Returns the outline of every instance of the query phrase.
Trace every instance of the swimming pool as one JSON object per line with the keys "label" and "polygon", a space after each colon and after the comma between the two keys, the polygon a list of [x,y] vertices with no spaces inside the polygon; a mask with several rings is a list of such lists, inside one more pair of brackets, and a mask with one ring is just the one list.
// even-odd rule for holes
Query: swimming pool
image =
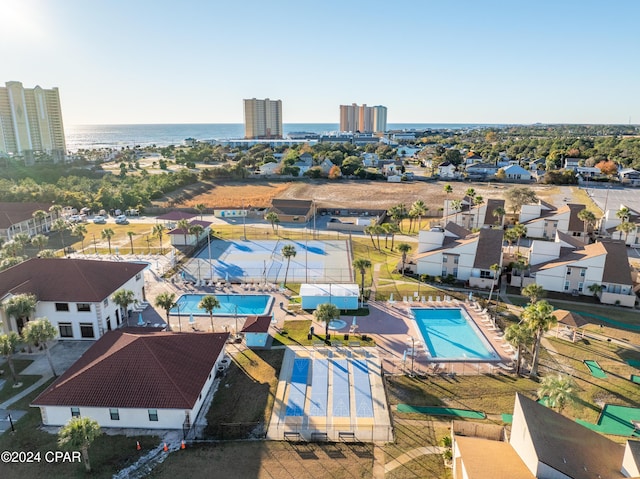
{"label": "swimming pool", "polygon": [[499,356],[466,312],[459,308],[411,308],[413,316],[426,348],[432,359],[467,361],[477,361],[498,360]]}
{"label": "swimming pool", "polygon": [[[232,315],[261,315],[268,314],[273,301],[273,297],[269,295],[214,295],[220,303],[220,307],[213,310],[213,315],[221,316]],[[184,294],[179,297],[177,301],[177,306],[171,309],[171,314],[198,315],[209,315],[205,310],[198,308],[198,304],[206,294]]]}

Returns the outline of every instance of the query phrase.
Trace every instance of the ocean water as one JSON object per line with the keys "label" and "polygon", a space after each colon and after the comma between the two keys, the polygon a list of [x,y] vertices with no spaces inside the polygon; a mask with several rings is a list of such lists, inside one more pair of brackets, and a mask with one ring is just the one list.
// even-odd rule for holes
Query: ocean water
{"label": "ocean water", "polygon": [[[158,146],[179,145],[187,138],[195,138],[199,140],[242,138],[244,134],[244,124],[143,124],[121,125],[70,125],[65,128],[67,150],[72,151],[83,149],[115,148],[154,145]],[[338,123],[285,123],[283,126],[284,134],[301,131],[317,133],[336,132],[339,128]],[[388,125],[388,130],[431,129],[465,129],[492,125],[468,124],[436,124],[398,123]]]}

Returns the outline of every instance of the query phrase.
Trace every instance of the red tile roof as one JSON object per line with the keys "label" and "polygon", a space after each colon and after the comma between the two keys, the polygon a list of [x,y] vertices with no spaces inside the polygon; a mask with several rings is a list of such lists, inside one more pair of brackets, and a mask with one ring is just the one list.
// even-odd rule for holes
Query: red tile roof
{"label": "red tile roof", "polygon": [[192,409],[195,404],[228,338],[229,333],[190,333],[154,332],[138,334],[122,330],[107,332],[75,363],[49,387],[32,402],[36,406],[102,407],[108,408]]}
{"label": "red tile roof", "polygon": [[142,270],[148,265],[136,263],[54,258],[33,258],[0,272],[0,298],[10,293],[14,294],[29,293],[35,294],[38,300],[43,301],[76,302],[101,302]]}
{"label": "red tile roof", "polygon": [[0,229],[7,229],[13,225],[32,218],[33,213],[38,210],[43,210],[48,213],[48,210],[51,204],[41,203],[24,203],[4,202],[0,202]]}
{"label": "red tile roof", "polygon": [[193,218],[197,216],[196,214],[183,212],[179,211],[173,211],[157,217],[156,220],[171,221],[177,221],[183,219],[189,219]]}
{"label": "red tile roof", "polygon": [[272,317],[269,315],[262,315],[258,316],[248,316],[241,332],[246,333],[264,333],[268,331]]}

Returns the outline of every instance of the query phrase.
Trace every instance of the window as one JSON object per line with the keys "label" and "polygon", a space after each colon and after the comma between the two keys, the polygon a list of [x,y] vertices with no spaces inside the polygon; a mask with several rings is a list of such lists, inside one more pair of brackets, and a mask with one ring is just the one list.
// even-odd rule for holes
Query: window
{"label": "window", "polygon": [[55,303],[55,307],[56,311],[61,312],[67,312],[69,311],[69,307],[68,303]]}
{"label": "window", "polygon": [[584,284],[585,283],[582,282],[578,283],[578,291],[581,292],[583,291],[583,288]]}
{"label": "window", "polygon": [[135,279],[137,281],[139,281],[141,278],[141,273],[137,273]]}
{"label": "window", "polygon": [[80,327],[81,335],[82,338],[93,338],[95,337],[94,332],[94,328],[92,323],[80,323]]}
{"label": "window", "polygon": [[455,278],[457,278],[458,270],[458,268],[453,268],[453,273],[452,273]]}
{"label": "window", "polygon": [[443,261],[444,263],[448,262],[448,257],[447,255],[443,255]]}
{"label": "window", "polygon": [[569,290],[570,286],[570,282],[568,281],[566,281],[564,286],[564,290],[567,291]]}
{"label": "window", "polygon": [[111,408],[109,409],[111,420],[120,420],[119,411],[117,408]]}
{"label": "window", "polygon": [[71,407],[71,416],[74,417],[80,417],[80,411],[78,407]]}
{"label": "window", "polygon": [[107,307],[109,303],[109,302],[108,298],[105,298],[103,302],[103,306]]}
{"label": "window", "polygon": [[483,278],[493,278],[493,275],[491,271],[481,270],[480,273],[480,277]]}
{"label": "window", "polygon": [[80,312],[90,312],[91,310],[91,305],[88,303],[77,303],[77,311]]}
{"label": "window", "polygon": [[456,266],[459,262],[459,258],[460,257],[456,256],[454,258],[454,264],[456,264]]}
{"label": "window", "polygon": [[580,274],[581,277],[584,277],[586,272],[586,270],[585,269],[581,269]]}
{"label": "window", "polygon": [[64,338],[69,338],[73,337],[73,333],[72,324],[70,323],[59,323],[59,332],[61,337]]}
{"label": "window", "polygon": [[158,416],[157,409],[149,409],[148,411],[149,421],[157,422],[158,420]]}
{"label": "window", "polygon": [[568,267],[566,275],[571,275],[571,269],[569,268]]}
{"label": "window", "polygon": [[447,268],[443,268],[442,271],[442,277],[446,277],[448,273]]}

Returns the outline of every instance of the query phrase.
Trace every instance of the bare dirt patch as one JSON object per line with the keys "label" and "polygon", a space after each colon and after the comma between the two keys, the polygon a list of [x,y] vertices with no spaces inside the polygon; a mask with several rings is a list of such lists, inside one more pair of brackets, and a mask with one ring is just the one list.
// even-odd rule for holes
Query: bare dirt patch
{"label": "bare dirt patch", "polygon": [[205,192],[176,204],[179,207],[194,207],[198,204],[203,204],[207,207],[220,209],[227,208],[239,208],[243,206],[247,207],[260,208],[269,207],[273,198],[280,197],[291,187],[292,183],[286,182],[261,182],[252,181],[244,183],[233,183],[221,185],[214,184]]}

